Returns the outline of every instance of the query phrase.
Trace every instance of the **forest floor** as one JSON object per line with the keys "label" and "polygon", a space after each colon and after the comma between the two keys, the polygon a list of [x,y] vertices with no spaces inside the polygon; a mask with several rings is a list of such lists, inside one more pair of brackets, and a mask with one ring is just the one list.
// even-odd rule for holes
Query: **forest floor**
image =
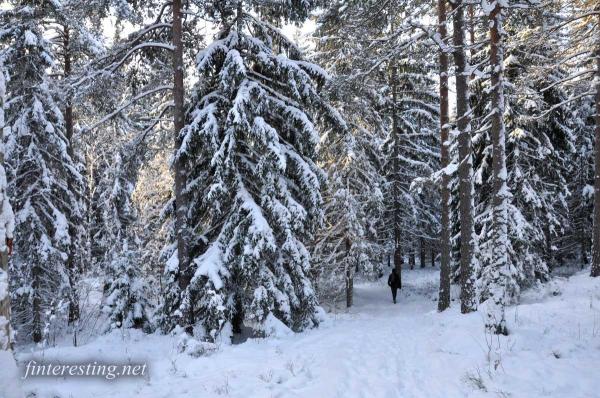
{"label": "forest floor", "polygon": [[387,276],[376,282],[355,285],[355,305],[351,310],[334,313],[317,329],[298,334],[262,339],[251,339],[240,345],[221,344],[217,351],[208,356],[196,358],[178,352],[176,337],[145,334],[137,331],[117,332],[101,336],[80,347],[61,346],[17,355],[22,367],[32,356],[46,362],[79,363],[94,361],[119,362],[148,362],[149,375],[144,378],[123,378],[110,381],[87,378],[28,378],[22,383],[26,392],[42,398],[116,398],[293,397],[366,397],[370,398],[383,397],[528,397],[598,397],[600,386],[598,367],[600,363],[600,278],[590,279],[588,270],[555,279],[550,283],[525,292],[519,305],[506,310],[511,333],[507,338],[485,334],[481,313],[460,315],[458,301],[453,301],[451,309],[443,313],[436,313],[438,269],[419,269],[403,272],[404,285],[396,305],[392,304],[389,290],[385,283]]}

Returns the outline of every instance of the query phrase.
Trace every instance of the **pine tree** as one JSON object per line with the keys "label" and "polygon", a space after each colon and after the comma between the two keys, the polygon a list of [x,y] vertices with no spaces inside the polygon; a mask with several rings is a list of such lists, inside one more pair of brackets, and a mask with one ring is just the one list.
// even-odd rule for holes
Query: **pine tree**
{"label": "pine tree", "polygon": [[5,103],[4,101],[6,93],[5,71],[2,58],[0,61],[0,199],[1,203],[0,208],[0,254],[2,257],[0,267],[0,351],[12,350],[13,335],[10,323],[11,317],[11,309],[9,289],[8,264],[8,255],[7,239],[12,239],[14,232],[14,214],[7,193],[8,187],[4,165],[4,147],[3,132],[5,124],[5,118],[4,111]]}
{"label": "pine tree", "polygon": [[[581,98],[573,104],[574,111],[572,119],[574,123],[572,134],[575,138],[573,145],[575,149],[567,167],[567,183],[568,190],[571,194],[568,198],[568,223],[563,235],[557,243],[559,256],[580,262],[582,268],[590,264],[591,257],[592,241],[589,231],[593,231],[594,165],[594,107],[593,98]],[[583,90],[578,90],[577,96]]]}
{"label": "pine tree", "polygon": [[57,89],[46,68],[54,67],[54,58],[51,45],[43,36],[39,14],[35,9],[23,4],[16,4],[14,9],[2,14],[4,30],[1,39],[4,44],[2,58],[12,66],[7,91],[8,98],[7,119],[8,132],[6,152],[9,170],[9,191],[13,194],[16,216],[16,235],[17,248],[13,263],[14,272],[15,322],[23,337],[30,336],[34,342],[40,342],[50,330],[50,317],[61,319],[59,315],[68,312],[68,303],[73,300],[74,293],[67,263],[72,240],[71,231],[70,223],[75,222],[82,212],[77,196],[69,188],[69,180],[83,186],[83,180],[76,163],[69,153],[61,107],[55,96]]}
{"label": "pine tree", "polygon": [[106,329],[127,328],[136,328],[149,327],[149,321],[150,317],[149,312],[150,304],[147,299],[148,293],[148,288],[145,281],[141,275],[141,268],[139,264],[136,260],[138,254],[125,240],[119,249],[114,251],[112,260],[109,264],[109,269],[107,273],[110,277],[110,281],[105,293],[106,297],[103,306],[103,312],[109,316],[109,324]]}
{"label": "pine tree", "polygon": [[505,111],[504,94],[504,79],[503,6],[497,1],[493,6],[484,3],[484,12],[488,13],[490,32],[490,58],[492,97],[491,127],[493,172],[492,223],[490,255],[490,264],[484,264],[482,268],[485,291],[481,293],[486,296],[486,328],[497,334],[508,334],[505,316],[505,307],[508,303],[511,278],[510,272],[511,266],[508,255],[509,248],[508,229],[508,202],[511,196],[507,183],[508,174],[506,166],[506,159],[505,144],[506,146],[504,115]]}
{"label": "pine tree", "polygon": [[[594,193],[594,209],[593,242],[593,258],[591,276],[596,277],[600,276],[600,152],[599,148],[600,144],[600,25],[600,4],[597,3],[593,9],[596,13],[596,44],[594,49],[596,61],[594,82],[596,91],[595,98],[595,170]],[[588,0],[588,7],[592,10],[593,2]]]}
{"label": "pine tree", "polygon": [[457,118],[459,162],[459,187],[461,246],[460,251],[461,305],[461,313],[468,313],[476,310],[475,274],[477,270],[476,260],[474,255],[476,242],[476,238],[474,230],[473,175],[473,165],[471,143],[471,112],[469,104],[468,69],[468,64],[465,52],[465,35],[464,4],[462,0],[450,0],[453,13],[453,31],[454,61],[456,66]]}
{"label": "pine tree", "polygon": [[[327,77],[323,70],[301,59],[296,47],[271,25],[250,14],[242,2],[222,6],[217,15],[222,28],[216,40],[197,56],[197,69],[200,79],[194,90],[185,128],[181,131],[181,146],[176,156],[188,171],[185,190],[189,198],[188,224],[195,235],[189,244],[195,271],[188,287],[182,290],[178,314],[193,314],[193,320],[203,326],[206,338],[214,339],[228,322],[239,332],[243,321],[262,324],[271,314],[294,330],[300,330],[317,323],[317,302],[310,278],[310,256],[305,246],[322,219],[322,200],[320,192],[325,177],[314,162],[319,135],[314,116],[321,109],[321,116],[337,123],[342,123],[337,113],[324,102],[315,86]],[[303,4],[284,11],[289,18],[304,11]],[[190,319],[186,317],[184,325],[189,326]]]}
{"label": "pine tree", "polygon": [[378,237],[376,224],[383,211],[383,196],[377,172],[367,154],[370,146],[365,139],[365,131],[355,125],[351,132],[345,129],[340,131],[344,136],[330,132],[327,136],[331,141],[323,145],[322,162],[329,174],[327,190],[324,195],[325,226],[319,232],[313,255],[320,273],[318,292],[329,301],[335,301],[345,286],[347,308],[352,305],[352,288],[355,271],[359,271],[364,276],[372,279],[382,274],[382,246]]}
{"label": "pine tree", "polygon": [[441,253],[440,270],[440,281],[438,305],[438,311],[443,311],[450,306],[451,264],[451,236],[450,213],[450,198],[451,192],[449,171],[446,168],[450,165],[449,146],[449,86],[449,59],[444,47],[447,36],[447,2],[444,0],[438,0],[438,29],[439,39],[442,46],[439,51],[440,101],[440,129],[441,151],[441,167],[444,172],[442,176],[441,197],[441,226],[440,249]]}
{"label": "pine tree", "polygon": [[[434,63],[428,48],[420,42],[411,21],[422,17],[422,9],[416,12],[402,2],[388,2],[383,7],[377,2],[340,1],[332,4],[320,18],[317,33],[317,60],[327,66],[334,76],[336,102],[352,128],[361,126],[354,134],[356,141],[363,140],[371,145],[352,146],[352,153],[357,159],[356,167],[363,168],[362,178],[372,181],[379,181],[383,195],[384,212],[376,212],[372,223],[378,236],[393,255],[396,269],[400,269],[403,262],[403,249],[410,253],[414,263],[416,246],[425,241],[433,242],[437,240],[439,221],[437,208],[432,206],[437,195],[423,184],[417,184],[411,189],[411,182],[429,175],[438,168],[436,127],[437,97],[433,90],[435,85],[429,75]],[[375,19],[369,17],[376,12],[383,17]],[[344,244],[337,247],[341,256],[344,251]],[[379,151],[373,150],[378,145]]]}
{"label": "pine tree", "polygon": [[[381,119],[377,112],[377,95],[370,86],[353,78],[352,74],[364,65],[365,54],[361,52],[360,31],[348,29],[348,25],[355,22],[366,4],[339,2],[332,5],[319,17],[316,38],[315,60],[331,74],[332,78],[327,88],[330,99],[347,122],[347,128],[327,131],[320,147],[320,161],[328,175],[328,185],[324,195],[325,224],[318,233],[313,253],[319,274],[317,287],[320,299],[329,302],[336,302],[345,291],[347,307],[351,305],[353,280],[357,271],[369,280],[382,274],[384,242],[382,231],[383,214],[385,210],[383,193],[385,181],[380,172],[380,161],[378,152],[384,132],[378,125]],[[359,24],[369,31],[365,24]]]}

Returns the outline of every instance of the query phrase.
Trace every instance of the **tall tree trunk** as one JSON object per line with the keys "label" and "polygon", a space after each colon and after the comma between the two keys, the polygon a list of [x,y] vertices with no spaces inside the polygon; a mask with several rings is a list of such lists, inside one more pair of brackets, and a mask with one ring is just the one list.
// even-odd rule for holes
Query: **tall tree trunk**
{"label": "tall tree trunk", "polygon": [[[174,162],[175,196],[175,227],[179,268],[178,279],[179,290],[183,291],[188,287],[192,277],[191,273],[188,243],[190,239],[187,222],[187,198],[185,194],[186,174],[184,161],[181,157],[177,157]],[[181,131],[184,127],[185,112],[184,107],[184,71],[183,56],[181,0],[173,0],[172,9],[172,37],[174,49],[173,54],[174,85],[173,90],[174,105],[173,109],[175,146],[176,150],[181,146]],[[194,315],[192,307],[192,300],[190,300],[188,314],[182,314],[182,323],[188,333],[192,335],[194,322]]]}
{"label": "tall tree trunk", "polygon": [[579,234],[579,240],[581,253],[582,263],[582,268],[586,267],[588,264],[588,260],[586,248],[586,243],[587,237],[585,232],[582,227],[581,228],[580,226],[578,236]]}
{"label": "tall tree trunk", "polygon": [[426,250],[425,246],[425,242],[424,238],[421,237],[420,240],[420,266],[421,268],[425,268],[425,267],[426,259],[425,261],[426,253],[425,255]]}
{"label": "tall tree trunk", "polygon": [[349,238],[347,237],[345,242],[346,246],[346,305],[349,309],[353,304],[353,266],[350,261],[351,257],[350,252],[351,254],[351,246],[352,244]]}
{"label": "tall tree trunk", "polygon": [[[451,191],[450,187],[451,177],[444,172],[442,175],[441,198],[441,237],[440,241],[441,259],[438,311],[443,311],[449,307],[450,303],[451,265],[450,263],[451,252],[450,199]],[[449,62],[448,55],[442,47],[439,54],[440,100],[441,155],[441,166],[444,170],[449,164],[449,101],[448,74]],[[447,6],[446,0],[438,0],[438,32],[441,40],[445,42],[447,35],[447,18],[446,14]],[[432,248],[432,264],[434,263],[433,252]]]}
{"label": "tall tree trunk", "polygon": [[546,261],[547,265],[549,271],[552,271],[554,264],[554,257],[552,247],[552,236],[549,224],[546,224],[543,229],[545,241],[545,253],[544,257]]}
{"label": "tall tree trunk", "polygon": [[[7,322],[0,326],[3,328],[0,332],[0,337],[4,336],[6,338],[5,342],[0,339],[0,351],[11,350],[12,348],[12,336],[10,320],[11,320],[11,302],[9,293],[6,291],[4,296],[0,297],[0,320]],[[7,252],[0,252],[0,263],[2,274],[5,278],[5,282],[8,286],[9,280],[8,256]],[[2,131],[0,128],[0,139],[2,136]],[[8,200],[5,196],[2,200]]]}
{"label": "tall tree trunk", "polygon": [[462,0],[454,0],[452,6],[454,15],[453,22],[453,43],[455,48],[453,53],[456,69],[457,117],[459,160],[459,198],[461,241],[460,245],[461,313],[468,313],[475,311],[477,307],[475,294],[474,255],[475,235],[473,221],[473,166],[471,142],[471,113],[469,101],[469,95],[467,61],[465,53],[465,41],[464,6]]}
{"label": "tall tree trunk", "polygon": [[[6,340],[4,341],[0,340],[0,351],[12,350],[12,335],[10,322],[11,318],[11,304],[9,292],[5,289],[4,293],[0,293],[0,320],[6,322],[3,326],[3,330],[0,331],[0,338],[3,334]],[[5,127],[4,112],[5,91],[4,70],[2,62],[0,60],[0,143],[4,142],[3,132]],[[5,279],[3,282],[8,286],[9,282],[8,256],[7,251],[0,253],[0,259],[1,273]],[[6,192],[0,192],[0,206],[3,206],[3,201],[8,199]],[[4,149],[0,150],[0,167],[4,168]]]}
{"label": "tall tree trunk", "polygon": [[392,111],[392,130],[394,146],[392,164],[392,171],[393,175],[392,179],[394,200],[393,209],[394,235],[394,265],[400,278],[401,276],[403,257],[401,246],[400,215],[400,203],[399,199],[400,195],[399,178],[399,144],[400,136],[397,109],[397,97],[398,75],[397,65],[393,64],[391,70],[391,76],[392,98],[393,102]]}
{"label": "tall tree trunk", "polygon": [[432,268],[435,267],[435,260],[436,254],[435,249],[433,245],[433,243],[430,248],[430,254],[431,266]]}
{"label": "tall tree trunk", "polygon": [[410,246],[409,261],[410,269],[413,270],[415,266],[416,262],[415,253],[415,242],[413,241]]}
{"label": "tall tree trunk", "polygon": [[40,290],[41,286],[40,284],[41,270],[37,262],[32,262],[32,283],[33,297],[31,298],[32,312],[32,338],[33,342],[38,343],[42,341],[42,327],[41,312],[42,310],[41,305]]}
{"label": "tall tree trunk", "polygon": [[[597,38],[596,59],[596,92],[595,101],[596,105],[595,128],[595,165],[594,188],[594,211],[593,234],[593,258],[591,272],[591,277],[596,277],[600,276],[600,37]],[[600,25],[600,14],[597,16]],[[596,29],[600,32],[600,26]]]}
{"label": "tall tree trunk", "polygon": [[[78,272],[75,254],[77,249],[75,239],[77,231],[71,219],[69,222],[69,232],[71,239],[67,261],[66,263],[69,281],[70,289],[69,295],[68,322],[70,324],[78,320],[80,316],[80,310],[76,290],[76,280]],[[65,128],[67,144],[67,153],[74,161],[73,138],[74,123],[73,116],[73,108],[70,90],[65,101],[66,105],[64,111]],[[64,78],[66,79],[71,75],[72,69],[71,64],[70,31],[69,26],[63,26],[63,41],[64,63]],[[69,178],[67,181],[70,193],[75,191],[71,178]]]}
{"label": "tall tree trunk", "polygon": [[498,2],[489,16],[490,36],[490,55],[492,94],[492,114],[491,125],[493,177],[492,217],[492,263],[494,279],[491,283],[495,286],[491,293],[486,322],[486,327],[497,334],[507,334],[505,315],[505,307],[508,303],[509,261],[507,250],[508,238],[508,199],[510,195],[507,184],[507,176],[505,146],[504,101],[504,84],[503,73],[504,53],[502,35],[502,7]]}

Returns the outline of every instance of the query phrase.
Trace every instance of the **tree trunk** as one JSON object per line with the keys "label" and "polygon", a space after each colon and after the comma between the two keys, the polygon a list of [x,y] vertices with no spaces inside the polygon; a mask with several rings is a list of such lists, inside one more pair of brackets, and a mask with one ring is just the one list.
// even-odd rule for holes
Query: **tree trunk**
{"label": "tree trunk", "polygon": [[[451,245],[450,230],[450,183],[451,179],[449,175],[443,172],[442,176],[441,199],[441,236],[440,240],[441,260],[438,311],[443,311],[449,307],[450,303],[450,285],[451,281],[450,258]],[[449,164],[449,99],[448,76],[449,61],[447,53],[442,48],[439,53],[440,99],[441,154],[441,168],[446,168]],[[447,5],[445,0],[438,0],[438,32],[440,36],[440,40],[444,41],[447,37],[446,14]],[[432,247],[432,267],[434,263],[434,252]]]}
{"label": "tree trunk", "polygon": [[471,114],[469,100],[469,95],[467,61],[465,53],[464,8],[462,0],[452,1],[452,7],[454,15],[453,22],[453,43],[455,48],[453,53],[456,69],[457,117],[459,160],[459,198],[461,241],[460,247],[461,305],[461,313],[469,313],[476,310],[474,263],[474,252],[475,238],[473,222],[473,166],[471,142]]}
{"label": "tree trunk", "polygon": [[[77,264],[75,257],[75,253],[77,249],[75,239],[77,232],[72,220],[69,220],[69,233],[71,240],[66,263],[69,281],[69,285],[70,290],[68,299],[69,303],[68,312],[68,323],[71,324],[78,320],[80,316],[80,311],[79,304],[76,292]],[[64,111],[65,129],[67,144],[67,153],[74,161],[73,138],[74,123],[73,118],[73,109],[71,97],[71,92],[69,91],[65,102],[66,104]],[[64,78],[67,79],[71,74],[70,32],[69,27],[64,25],[63,30],[64,73]],[[75,191],[72,181],[69,177],[67,181],[70,193]]]}
{"label": "tree trunk", "polygon": [[507,184],[506,156],[505,152],[504,95],[503,66],[504,62],[502,36],[502,6],[497,3],[495,7],[489,16],[490,36],[490,56],[492,92],[492,114],[491,125],[493,177],[492,219],[492,263],[494,279],[491,283],[496,287],[491,290],[490,300],[494,303],[489,303],[486,323],[486,327],[497,334],[507,334],[505,315],[505,307],[508,303],[509,261],[507,252],[508,236],[508,200],[510,196]]}
{"label": "tree trunk", "polygon": [[[5,336],[6,340],[4,341],[0,340],[0,351],[12,350],[12,335],[10,322],[11,318],[11,304],[9,292],[6,292],[6,296],[0,297],[0,320],[7,321],[0,333],[0,337]],[[6,283],[9,282],[8,256],[6,252],[0,252],[0,264],[2,271],[6,278]],[[3,200],[7,200],[5,197]]]}
{"label": "tree trunk", "polygon": [[[469,24],[469,28],[470,50],[470,54],[471,58],[474,58],[476,53],[475,44],[475,11],[474,6],[473,4],[469,4],[468,8]],[[473,77],[472,73],[469,77]]]}
{"label": "tree trunk", "polygon": [[552,271],[553,267],[554,260],[552,250],[552,236],[549,225],[547,224],[543,227],[545,242],[545,253],[544,257],[546,261],[547,265],[549,271]]}
{"label": "tree trunk", "polygon": [[349,238],[346,238],[346,305],[349,309],[353,304],[353,266],[350,261],[351,242]]}
{"label": "tree trunk", "polygon": [[[0,318],[6,322],[3,327],[4,330],[0,331],[0,338],[3,334],[7,340],[0,340],[0,351],[12,350],[12,335],[10,323],[11,317],[11,306],[10,295],[8,291],[6,291],[4,296],[0,296]],[[4,112],[5,82],[4,79],[4,69],[2,64],[0,61],[0,142],[4,142],[3,132],[5,127]],[[8,287],[9,279],[8,257],[7,252],[0,252],[0,263],[2,274],[6,278],[5,282]],[[0,150],[0,167],[4,168],[4,152]],[[0,205],[3,205],[3,201],[8,199],[6,192],[0,192],[1,195],[3,195],[0,199]]]}
{"label": "tree trunk", "polygon": [[431,245],[430,250],[431,259],[430,257],[431,262],[431,266],[432,268],[435,267],[435,261],[436,253],[433,245]]}
{"label": "tree trunk", "polygon": [[32,305],[32,338],[33,342],[38,343],[42,341],[42,331],[41,310],[40,288],[40,266],[36,263],[32,262],[33,265],[32,270],[32,284],[33,296],[31,301]]}
{"label": "tree trunk", "polygon": [[[595,165],[594,188],[594,211],[593,234],[592,263],[591,276],[596,277],[600,276],[600,38],[599,36],[596,51],[596,92],[595,101],[596,105],[595,128]],[[600,15],[598,15],[598,24],[600,24]],[[596,29],[600,32],[600,26]]]}
{"label": "tree trunk", "polygon": [[586,268],[584,267],[588,265],[588,260],[586,246],[586,241],[587,237],[583,228],[579,228],[579,237],[581,254],[582,262],[582,268]]}
{"label": "tree trunk", "polygon": [[415,242],[413,241],[410,246],[409,261],[410,269],[413,270],[415,266],[416,262],[415,249]]}
{"label": "tree trunk", "polygon": [[400,137],[397,110],[397,97],[398,75],[397,67],[393,63],[391,70],[391,76],[392,98],[393,102],[392,111],[392,130],[394,146],[392,164],[392,177],[394,202],[393,207],[394,237],[394,265],[399,276],[401,279],[401,274],[403,262],[403,256],[401,248],[400,213],[400,203],[399,199],[400,195],[399,178],[399,139]]}
{"label": "tree trunk", "polygon": [[420,266],[421,268],[425,268],[425,262],[426,264],[425,255],[425,243],[424,238],[420,238]]}
{"label": "tree trunk", "polygon": [[[186,173],[183,159],[179,156],[174,160],[175,198],[175,230],[176,234],[179,271],[177,276],[179,289],[183,291],[188,287],[192,277],[191,273],[188,244],[189,240],[187,221],[187,199],[185,193]],[[181,139],[180,134],[184,126],[185,113],[184,108],[184,75],[182,29],[182,23],[181,0],[174,0],[172,6],[173,20],[172,24],[173,56],[174,83],[173,94],[174,105],[173,109],[175,150],[181,147]],[[182,314],[182,323],[188,333],[193,334],[194,315],[191,301],[190,308],[187,314]]]}

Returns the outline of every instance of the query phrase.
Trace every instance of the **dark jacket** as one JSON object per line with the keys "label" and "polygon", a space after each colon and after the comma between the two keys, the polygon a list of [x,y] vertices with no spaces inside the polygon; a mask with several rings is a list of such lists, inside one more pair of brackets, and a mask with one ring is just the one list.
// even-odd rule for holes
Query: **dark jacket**
{"label": "dark jacket", "polygon": [[401,278],[399,274],[394,270],[389,276],[388,279],[388,285],[389,287],[397,289],[401,289]]}

